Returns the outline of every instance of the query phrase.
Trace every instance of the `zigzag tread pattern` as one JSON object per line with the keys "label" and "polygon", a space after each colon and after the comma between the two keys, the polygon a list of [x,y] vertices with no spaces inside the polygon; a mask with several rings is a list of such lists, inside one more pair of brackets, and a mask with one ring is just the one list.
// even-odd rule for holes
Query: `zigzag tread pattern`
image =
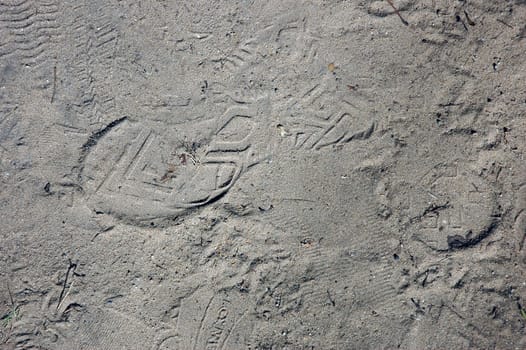
{"label": "zigzag tread pattern", "polygon": [[61,32],[61,28],[57,19],[60,12],[59,6],[55,1],[47,3],[27,0],[18,2],[0,2],[0,58],[6,56],[14,56],[20,59],[21,63],[27,66],[34,67],[43,63],[49,56],[53,44],[57,43]]}
{"label": "zigzag tread pattern", "polygon": [[71,10],[75,15],[72,25],[72,40],[75,44],[74,49],[76,56],[72,69],[76,82],[78,94],[73,107],[76,116],[74,121],[70,121],[75,127],[87,130],[104,123],[104,116],[109,115],[115,106],[115,98],[108,92],[102,90],[96,76],[96,65],[102,65],[107,68],[112,66],[119,35],[117,28],[106,18],[98,18],[93,25],[87,24],[86,17],[88,12],[84,4],[79,4]]}

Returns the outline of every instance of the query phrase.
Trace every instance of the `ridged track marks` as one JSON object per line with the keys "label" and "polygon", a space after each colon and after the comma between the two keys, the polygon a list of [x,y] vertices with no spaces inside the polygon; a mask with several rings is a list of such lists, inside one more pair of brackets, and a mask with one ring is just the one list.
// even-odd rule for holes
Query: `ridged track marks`
{"label": "ridged track marks", "polygon": [[29,1],[25,1],[14,4],[0,3],[0,32],[4,39],[0,46],[0,57],[10,55],[14,55],[21,60],[21,63],[27,66],[37,66],[43,62],[49,57],[46,53],[50,52],[50,46],[57,41],[57,39],[60,34],[60,26],[57,20],[59,9],[56,3],[37,3]]}
{"label": "ridged track marks", "polygon": [[[299,263],[294,266],[304,266],[299,273],[292,271],[286,272],[288,284],[300,283],[301,287],[298,295],[284,295],[282,300],[293,300],[302,297],[305,305],[331,305],[331,297],[336,305],[374,308],[382,307],[390,303],[398,292],[396,283],[393,279],[395,262],[392,255],[398,243],[388,222],[379,217],[379,205],[374,196],[375,181],[365,180],[360,173],[343,197],[358,205],[346,208],[341,208],[345,201],[330,203],[335,209],[330,211],[325,208],[325,199],[312,200],[299,198],[290,199],[294,201],[285,207],[276,204],[273,208],[261,214],[261,220],[281,229],[295,240],[294,246],[301,245],[291,258]],[[327,213],[334,216],[332,221],[340,223],[336,226],[328,222],[318,225],[315,220],[305,220],[305,212],[309,217],[318,212],[321,218]],[[314,193],[312,199],[317,197]]]}
{"label": "ridged track marks", "polygon": [[369,208],[365,214],[368,224],[365,231],[355,233],[355,237],[349,237],[348,242],[337,247],[313,247],[308,249],[302,257],[309,263],[309,275],[315,280],[306,284],[305,297],[314,301],[330,301],[329,294],[333,293],[332,297],[336,298],[335,293],[340,293],[344,290],[350,289],[351,297],[358,307],[366,307],[373,308],[389,304],[397,293],[391,279],[393,272],[390,257],[389,235],[384,226],[380,224],[373,208]]}
{"label": "ridged track marks", "polygon": [[77,92],[73,106],[75,120],[68,121],[68,124],[88,130],[104,124],[107,117],[115,107],[115,98],[108,89],[101,88],[97,74],[99,66],[104,67],[104,72],[108,73],[108,66],[111,70],[114,61],[119,32],[113,23],[102,15],[92,23],[88,23],[87,19],[90,12],[83,4],[72,8],[73,19],[71,23],[72,28],[71,41],[75,45],[72,49],[76,55],[72,68],[72,74],[76,80]]}
{"label": "ridged track marks", "polygon": [[[261,213],[261,218],[263,222],[268,223],[278,230],[286,232],[290,231],[297,232],[308,232],[310,228],[310,224],[304,221],[306,220],[302,220],[300,216],[292,215],[288,215],[280,210],[279,208],[273,208],[265,212]],[[304,199],[293,199],[293,201],[298,201],[296,200],[304,201]],[[286,202],[289,200],[282,200]],[[294,228],[291,230],[290,228]]]}
{"label": "ridged track marks", "polygon": [[0,103],[0,123],[1,123],[18,107],[16,104],[9,102],[3,101],[1,102]]}
{"label": "ridged track marks", "polygon": [[110,308],[102,308],[98,309],[91,309],[81,316],[81,322],[77,322],[81,331],[75,337],[71,336],[64,346],[57,348],[66,350],[75,349],[126,349],[150,349],[156,332],[146,324],[129,313]]}
{"label": "ridged track marks", "polygon": [[94,33],[94,47],[97,51],[97,57],[94,59],[110,59],[114,58],[115,53],[115,49],[117,42],[118,36],[118,32],[115,27],[112,23],[106,22],[101,26],[97,28]]}

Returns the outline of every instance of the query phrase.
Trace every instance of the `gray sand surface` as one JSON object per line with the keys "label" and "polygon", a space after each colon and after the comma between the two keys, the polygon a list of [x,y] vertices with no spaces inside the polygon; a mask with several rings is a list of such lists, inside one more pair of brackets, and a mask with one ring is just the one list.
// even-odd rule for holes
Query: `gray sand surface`
{"label": "gray sand surface", "polygon": [[526,0],[318,0],[216,1],[118,0],[0,0],[0,349],[134,349],[163,350],[260,349],[526,349],[526,159]]}

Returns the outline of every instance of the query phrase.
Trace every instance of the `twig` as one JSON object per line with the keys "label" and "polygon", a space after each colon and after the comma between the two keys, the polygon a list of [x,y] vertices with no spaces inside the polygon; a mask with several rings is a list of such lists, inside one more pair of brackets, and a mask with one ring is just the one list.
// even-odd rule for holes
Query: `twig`
{"label": "twig", "polygon": [[512,29],[514,28],[513,26],[500,19],[497,19],[497,21]]}
{"label": "twig", "polygon": [[5,320],[6,324],[5,323],[6,327],[9,323],[9,330],[8,339],[13,329],[13,323],[17,317],[18,307],[15,303],[13,297],[10,287],[9,282],[7,282],[7,287],[9,295],[11,306],[11,310],[3,320]]}
{"label": "twig", "polygon": [[409,24],[401,15],[398,9],[397,9],[392,1],[393,0],[386,0],[394,10],[394,11],[398,16],[401,20],[404,25],[408,26]]}
{"label": "twig", "polygon": [[73,286],[74,280],[70,283],[68,290],[67,291],[62,298],[58,304],[56,309],[59,310],[63,302],[67,297],[69,294]]}
{"label": "twig", "polygon": [[15,304],[14,305],[14,300],[12,294],[9,283],[7,283],[7,287],[10,299],[11,305],[13,308]]}
{"label": "twig", "polygon": [[107,232],[111,230],[116,226],[112,225],[110,226],[109,226],[99,231],[93,236],[91,240],[92,242],[101,234]]}
{"label": "twig", "polygon": [[329,290],[327,288],[327,292],[328,298],[332,306],[335,307],[336,304],[335,301],[331,295]]}
{"label": "twig", "polygon": [[57,72],[57,68],[58,67],[54,66],[53,73],[53,87],[51,99],[51,103],[53,103],[55,98],[56,90]]}
{"label": "twig", "polygon": [[71,290],[71,283],[68,290],[68,291],[66,291],[68,280],[71,271],[74,275],[77,265],[76,264],[71,262],[71,260],[70,259],[69,264],[64,281],[62,290],[59,297],[59,301],[56,308],[58,310],[62,303],[62,302],[69,293],[70,288]]}

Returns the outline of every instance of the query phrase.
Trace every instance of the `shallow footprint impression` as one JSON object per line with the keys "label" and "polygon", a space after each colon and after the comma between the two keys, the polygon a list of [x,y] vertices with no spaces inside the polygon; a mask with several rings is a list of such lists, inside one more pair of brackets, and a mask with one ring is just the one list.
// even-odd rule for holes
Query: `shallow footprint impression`
{"label": "shallow footprint impression", "polygon": [[525,347],[526,304],[525,261],[526,216],[525,135],[526,92],[524,64],[526,4],[522,1],[385,0],[371,1],[118,1],[0,0],[0,349],[224,349],[520,349]]}

